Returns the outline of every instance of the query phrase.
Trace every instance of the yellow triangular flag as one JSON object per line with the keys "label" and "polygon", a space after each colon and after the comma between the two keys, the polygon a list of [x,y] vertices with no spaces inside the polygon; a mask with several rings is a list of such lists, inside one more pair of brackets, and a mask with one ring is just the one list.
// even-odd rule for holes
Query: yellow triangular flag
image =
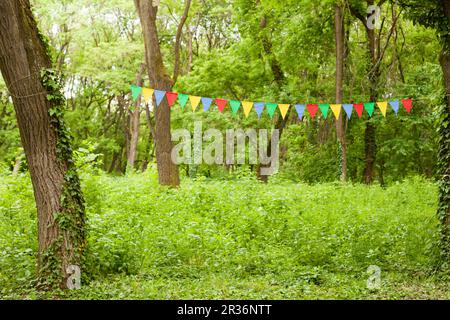
{"label": "yellow triangular flag", "polygon": [[334,114],[336,119],[338,119],[340,115],[342,105],[340,104],[331,104],[330,107],[332,110],[333,114]]}
{"label": "yellow triangular flag", "polygon": [[253,102],[243,101],[242,104],[242,108],[243,106],[245,116],[248,117],[249,114],[253,106]]}
{"label": "yellow triangular flag", "polygon": [[147,88],[143,88],[142,91],[142,95],[144,99],[144,100],[146,103],[150,103],[151,100],[154,92],[154,89]]}
{"label": "yellow triangular flag", "polygon": [[189,100],[191,104],[193,112],[194,110],[194,113],[199,104],[201,97],[197,96],[189,96]]}
{"label": "yellow triangular flag", "polygon": [[278,106],[280,110],[281,114],[283,118],[284,119],[289,109],[290,105],[291,104],[279,104]]}
{"label": "yellow triangular flag", "polygon": [[386,102],[377,102],[378,107],[380,108],[381,112],[382,113],[384,117],[386,117],[387,105],[389,104]]}

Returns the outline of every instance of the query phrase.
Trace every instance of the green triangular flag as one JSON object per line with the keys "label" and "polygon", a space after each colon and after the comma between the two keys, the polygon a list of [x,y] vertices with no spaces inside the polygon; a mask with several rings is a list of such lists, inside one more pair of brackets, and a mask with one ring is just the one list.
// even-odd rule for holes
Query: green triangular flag
{"label": "green triangular flag", "polygon": [[364,107],[365,109],[368,113],[370,117],[371,117],[374,111],[375,105],[375,103],[373,102],[367,102],[369,103],[364,103]]}
{"label": "green triangular flag", "polygon": [[231,108],[233,113],[234,114],[236,115],[240,107],[241,103],[240,101],[232,100],[231,99],[230,104]]}
{"label": "green triangular flag", "polygon": [[189,96],[190,95],[184,94],[180,94],[182,93],[178,94],[178,99],[180,104],[182,108],[183,110],[188,100]]}
{"label": "green triangular flag", "polygon": [[325,119],[327,118],[328,112],[330,105],[328,104],[319,104],[319,107]]}
{"label": "green triangular flag", "polygon": [[278,106],[277,104],[273,103],[267,103],[266,106],[268,113],[271,119],[272,119],[276,110]]}
{"label": "green triangular flag", "polygon": [[142,87],[140,87],[134,84],[132,84],[131,87],[131,91],[133,100],[136,101],[141,93],[142,91]]}

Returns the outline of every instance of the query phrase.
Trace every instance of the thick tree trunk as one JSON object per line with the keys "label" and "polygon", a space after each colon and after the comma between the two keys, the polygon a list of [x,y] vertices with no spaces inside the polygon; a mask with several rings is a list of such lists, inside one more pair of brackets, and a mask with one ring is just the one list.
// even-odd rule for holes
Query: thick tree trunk
{"label": "thick tree trunk", "polygon": [[[172,90],[173,83],[164,66],[163,59],[160,48],[156,23],[157,7],[153,7],[151,1],[143,0],[135,0],[135,4],[139,15],[143,31],[144,40],[145,46],[146,60],[151,87],[161,90],[168,91]],[[159,106],[155,108],[156,125],[155,132],[155,137],[156,153],[159,181],[160,185],[179,186],[179,174],[178,167],[172,162],[171,153],[173,145],[171,140],[170,123],[170,109],[165,98]]]}
{"label": "thick tree trunk", "polygon": [[[450,122],[450,53],[444,49],[440,58],[440,63],[443,71],[446,95],[445,100],[447,104],[446,113],[444,116],[444,121],[439,129],[440,137],[439,141],[438,170],[440,175],[439,192],[439,217],[444,227],[443,232],[444,243],[448,245],[450,244],[450,126],[448,125]],[[447,248],[447,251],[450,255],[450,248]]]}
{"label": "thick tree trunk", "polygon": [[[442,233],[443,252],[449,257],[450,255],[450,126],[448,125],[450,122],[450,36],[447,36],[440,58],[440,62],[444,77],[445,93],[446,93],[445,100],[447,104],[446,110],[444,110],[444,119],[439,129],[440,136],[439,143],[438,166],[438,171],[440,175],[439,192],[439,203],[438,216],[443,226]],[[447,17],[448,24],[450,28],[450,3],[447,1],[442,1],[445,16]]]}
{"label": "thick tree trunk", "polygon": [[[139,96],[134,105],[134,109],[131,114],[130,119],[129,128],[130,132],[130,136],[127,153],[127,169],[133,169],[136,160],[137,152],[139,137],[140,117],[140,113],[141,97]],[[142,77],[145,71],[145,64],[141,64],[140,69],[136,76],[136,86],[142,86],[143,82]]]}
{"label": "thick tree trunk", "polygon": [[[35,196],[38,220],[38,265],[39,283],[44,287],[58,286],[65,288],[68,275],[66,271],[69,265],[80,265],[85,243],[85,230],[84,201],[80,190],[78,177],[73,166],[72,151],[59,109],[64,102],[60,91],[54,87],[56,82],[52,83],[53,88],[48,84],[55,79],[41,77],[42,72],[48,72],[52,65],[48,50],[43,42],[30,8],[29,0],[1,0],[0,5],[0,69],[12,96],[22,143],[27,160]],[[46,98],[51,95],[52,100]]]}
{"label": "thick tree trunk", "polygon": [[[335,10],[335,30],[336,52],[336,104],[342,104],[343,100],[343,90],[344,68],[344,38],[345,34],[344,27],[344,19],[343,10],[341,6],[336,5]],[[345,136],[344,115],[343,109],[336,122],[336,132],[340,147],[340,164],[341,172],[340,176],[342,182],[347,180],[347,148]]]}

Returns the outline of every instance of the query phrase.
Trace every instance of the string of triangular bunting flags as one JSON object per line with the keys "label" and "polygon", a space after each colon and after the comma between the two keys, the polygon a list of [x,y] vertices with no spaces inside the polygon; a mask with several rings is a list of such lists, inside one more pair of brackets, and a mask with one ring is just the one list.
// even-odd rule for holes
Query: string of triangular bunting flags
{"label": "string of triangular bunting flags", "polygon": [[258,118],[261,118],[265,108],[270,118],[273,118],[277,108],[284,120],[290,107],[294,106],[299,118],[302,119],[307,111],[311,118],[315,118],[319,110],[324,118],[328,118],[330,108],[336,119],[338,119],[343,108],[349,120],[354,109],[359,118],[361,118],[364,110],[368,113],[369,117],[372,117],[376,106],[378,107],[384,117],[386,117],[388,106],[389,105],[397,116],[398,114],[401,102],[407,113],[410,113],[412,108],[412,99],[395,100],[389,101],[346,104],[283,104],[245,101],[231,100],[196,96],[141,87],[133,84],[131,87],[132,100],[136,101],[141,95],[146,103],[150,103],[151,99],[155,96],[156,108],[160,105],[165,97],[170,108],[174,105],[177,100],[181,107],[184,109],[188,101],[189,101],[194,112],[201,103],[205,112],[209,110],[214,103],[222,114],[229,103],[233,115],[237,113],[242,106],[245,117],[248,117],[253,108],[256,112]]}

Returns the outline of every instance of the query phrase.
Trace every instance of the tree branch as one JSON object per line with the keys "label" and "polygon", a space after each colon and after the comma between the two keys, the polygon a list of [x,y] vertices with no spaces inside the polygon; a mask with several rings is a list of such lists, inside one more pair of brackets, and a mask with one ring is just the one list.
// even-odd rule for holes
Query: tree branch
{"label": "tree branch", "polygon": [[178,26],[176,37],[175,48],[174,47],[175,53],[174,71],[173,76],[173,83],[175,84],[177,80],[179,74],[180,56],[181,36],[183,27],[187,19],[189,13],[191,2],[191,0],[186,0],[185,3],[184,13]]}
{"label": "tree branch", "polygon": [[397,22],[403,10],[401,9],[398,14],[393,21],[391,28],[384,46],[382,51],[380,52],[379,53],[376,64],[374,65],[372,69],[369,73],[374,72],[378,67],[383,59],[391,37],[392,37]]}
{"label": "tree branch", "polygon": [[357,18],[357,19],[361,21],[365,28],[367,28],[366,23],[366,17],[357,10],[356,8],[349,4],[348,7],[352,15]]}

